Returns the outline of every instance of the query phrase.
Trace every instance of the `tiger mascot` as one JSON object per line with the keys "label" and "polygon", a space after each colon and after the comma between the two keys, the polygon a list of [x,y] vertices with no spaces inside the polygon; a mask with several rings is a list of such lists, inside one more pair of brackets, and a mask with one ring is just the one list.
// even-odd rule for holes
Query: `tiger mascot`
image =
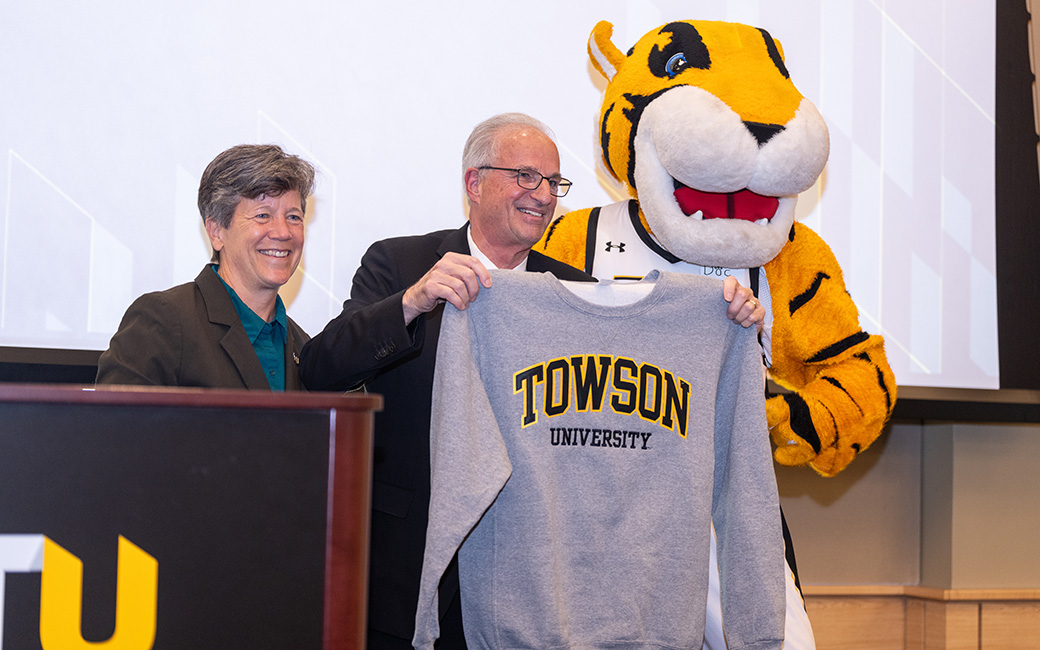
{"label": "tiger mascot", "polygon": [[593,65],[608,81],[600,116],[600,142],[606,170],[625,185],[632,199],[609,206],[567,213],[550,225],[536,249],[600,278],[640,277],[652,268],[717,275],[736,275],[744,286],[751,286],[767,311],[762,341],[770,377],[789,391],[767,399],[767,418],[777,462],[786,465],[809,465],[824,476],[836,475],[879,436],[894,407],[896,385],[880,337],[861,330],[857,310],[845,288],[840,267],[828,246],[811,229],[794,221],[797,195],[814,185],[829,156],[829,132],[818,110],[791,82],[780,45],[767,31],[739,24],[703,21],[672,22],[646,34],[625,54],[611,43],[612,25],[604,20],[593,29],[588,48]]}

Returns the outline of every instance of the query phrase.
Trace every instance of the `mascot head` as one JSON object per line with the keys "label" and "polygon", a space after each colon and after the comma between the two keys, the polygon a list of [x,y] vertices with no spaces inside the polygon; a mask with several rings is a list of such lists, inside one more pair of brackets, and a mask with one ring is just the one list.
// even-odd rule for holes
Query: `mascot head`
{"label": "mascot head", "polygon": [[759,266],[772,259],[785,244],[794,220],[797,194],[813,186],[829,156],[829,135],[817,108],[796,89],[785,66],[782,47],[764,30],[738,24],[706,21],[673,22],[647,33],[625,55],[611,43],[612,25],[604,20],[595,27],[588,45],[593,64],[608,80],[600,121],[601,147],[606,168],[637,198],[648,227],[668,251],[691,263],[738,268]]}

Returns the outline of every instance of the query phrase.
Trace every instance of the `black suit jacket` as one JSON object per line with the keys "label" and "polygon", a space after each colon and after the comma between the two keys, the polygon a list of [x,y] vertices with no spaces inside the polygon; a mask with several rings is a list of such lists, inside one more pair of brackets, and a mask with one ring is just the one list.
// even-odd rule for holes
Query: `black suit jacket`
{"label": "black suit jacket", "polygon": [[[446,252],[470,254],[466,226],[459,229],[385,240],[373,244],[363,257],[342,313],[304,347],[301,365],[302,380],[309,390],[348,390],[364,385],[369,392],[383,394],[384,409],[375,415],[375,449],[369,597],[369,628],[407,640],[412,639],[426,534],[430,493],[429,437],[432,381],[443,305],[405,325],[402,304],[403,291],[419,280]],[[531,250],[527,263],[527,271],[550,272],[562,280],[593,281],[592,276]],[[458,591],[457,572],[449,570],[441,584],[440,599],[442,614]]]}
{"label": "black suit jacket", "polygon": [[[101,384],[117,384],[259,389],[270,390],[268,380],[226,289],[217,275],[207,264],[193,282],[141,296],[129,307],[107,349],[100,357],[96,383]],[[285,350],[285,390],[301,390],[298,365],[303,345],[310,337],[293,321],[287,318],[287,340]]]}

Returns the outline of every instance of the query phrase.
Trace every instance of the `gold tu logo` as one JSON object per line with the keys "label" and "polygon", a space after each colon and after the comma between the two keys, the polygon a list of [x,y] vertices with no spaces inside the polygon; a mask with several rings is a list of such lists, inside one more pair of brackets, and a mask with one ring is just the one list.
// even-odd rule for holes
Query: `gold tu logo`
{"label": "gold tu logo", "polygon": [[[55,542],[42,535],[0,535],[0,618],[3,611],[3,571],[42,571],[40,605],[40,639],[43,650],[150,650],[154,644],[156,627],[158,584],[158,563],[153,557],[122,536],[118,539],[118,564],[115,629],[108,641],[92,642],[84,640],[81,633],[83,564],[81,560]],[[2,623],[0,619],[0,645],[3,641]],[[41,563],[39,551],[41,544],[43,550]]]}

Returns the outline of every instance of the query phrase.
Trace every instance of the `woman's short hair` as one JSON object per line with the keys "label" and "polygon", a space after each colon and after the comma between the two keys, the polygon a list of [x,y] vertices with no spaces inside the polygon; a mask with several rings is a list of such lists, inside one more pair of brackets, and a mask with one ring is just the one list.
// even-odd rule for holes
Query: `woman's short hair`
{"label": "woman's short hair", "polygon": [[313,166],[298,156],[287,154],[278,145],[237,145],[219,154],[206,168],[202,175],[198,193],[198,206],[203,221],[214,220],[221,228],[228,228],[239,202],[243,199],[256,199],[262,195],[277,196],[293,190],[299,192],[304,212],[307,199],[313,191],[315,170]]}
{"label": "woman's short hair", "polygon": [[504,129],[512,127],[532,127],[542,132],[551,140],[555,142],[554,134],[549,127],[542,122],[532,117],[522,113],[505,113],[491,117],[477,125],[473,130],[465,143],[462,160],[462,168],[464,173],[466,169],[494,165],[498,154],[499,139],[497,137],[498,132]]}

